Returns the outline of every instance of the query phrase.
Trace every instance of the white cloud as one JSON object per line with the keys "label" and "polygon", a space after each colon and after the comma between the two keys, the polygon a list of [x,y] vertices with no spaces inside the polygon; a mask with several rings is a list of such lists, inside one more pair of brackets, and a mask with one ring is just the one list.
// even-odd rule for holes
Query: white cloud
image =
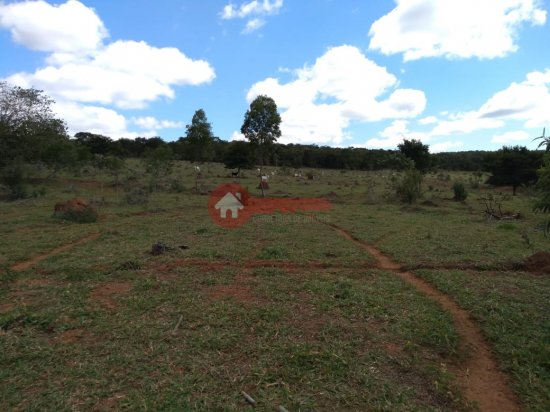
{"label": "white cloud", "polygon": [[238,131],[234,131],[230,137],[229,141],[246,141],[246,139],[244,135],[240,132]]}
{"label": "white cloud", "polygon": [[444,141],[446,142],[441,142],[430,145],[430,152],[433,153],[455,151],[457,150],[450,150],[453,149],[459,149],[463,147],[463,142],[461,141]]}
{"label": "white cloud", "polygon": [[243,33],[250,33],[260,28],[265,25],[265,19],[262,17],[277,14],[283,6],[283,0],[261,0],[255,0],[236,6],[232,3],[227,4],[222,10],[220,14],[222,19],[227,20],[239,18],[242,19],[248,19],[245,28],[243,29]]}
{"label": "white cloud", "polygon": [[244,27],[243,32],[243,33],[247,34],[252,32],[260,28],[265,25],[265,20],[264,20],[260,18],[255,18],[250,20],[246,23],[245,29]]}
{"label": "white cloud", "polygon": [[527,128],[544,127],[550,123],[550,69],[547,69],[543,72],[532,72],[528,74],[523,82],[517,83],[513,83],[507,88],[495,94],[480,108],[478,112],[481,118],[488,119],[510,119],[524,121]]}
{"label": "white cloud", "polygon": [[397,5],[394,9],[373,23],[369,32],[371,38],[369,48],[387,54],[405,53],[403,57],[405,61],[429,57],[464,58],[493,58],[502,57],[517,50],[518,46],[515,41],[519,29],[524,22],[533,25],[543,25],[546,21],[546,13],[540,0],[470,0],[452,1],[430,0],[396,0]]}
{"label": "white cloud", "polygon": [[381,149],[395,149],[399,143],[400,143],[405,139],[409,140],[413,139],[425,142],[430,140],[430,135],[427,133],[410,131],[408,127],[409,123],[407,120],[394,120],[391,124],[380,132],[378,137],[369,139],[363,147]]}
{"label": "white cloud", "polygon": [[132,123],[137,125],[144,129],[157,130],[161,129],[174,128],[180,128],[184,126],[183,122],[166,120],[159,120],[151,116],[146,116],[144,117],[132,118]]}
{"label": "white cloud", "polygon": [[5,4],[0,3],[0,27],[4,28],[9,30],[15,42],[23,45],[29,49],[48,52],[78,53],[95,50],[108,35],[107,31],[102,22],[93,9],[87,7],[78,1],[74,0],[69,0],[65,3],[56,6],[40,0]]}
{"label": "white cloud", "polygon": [[[0,3],[0,28],[10,29],[13,40],[31,49],[49,52],[45,65],[32,72],[18,72],[3,80],[22,87],[33,87],[43,90],[50,96],[61,103],[57,104],[59,115],[65,119],[70,129],[76,131],[87,131],[102,130],[102,133],[115,136],[128,135],[128,123],[124,116],[111,109],[97,106],[106,105],[124,109],[133,108],[144,108],[150,103],[161,98],[174,98],[176,86],[197,85],[211,82],[216,76],[208,61],[192,59],[176,48],[170,47],[157,48],[142,41],[122,40],[104,43],[108,35],[103,23],[94,11],[75,0],[69,0],[57,7],[39,0],[7,4]],[[151,133],[168,125],[162,121],[149,128]]]}
{"label": "white cloud", "polygon": [[82,131],[108,136],[117,139],[123,137],[134,138],[138,134],[128,131],[128,124],[125,117],[114,110],[102,107],[84,105],[72,102],[57,102],[54,106],[54,111],[67,122],[69,129],[69,134],[72,135]]}
{"label": "white cloud", "polygon": [[215,76],[213,69],[206,61],[190,59],[176,48],[156,48],[144,42],[126,41],[117,41],[95,52],[93,57],[88,56],[57,65],[50,65],[39,69],[32,73],[18,73],[7,78],[9,82],[25,87],[33,86],[44,90],[53,97],[58,99],[90,103],[97,103],[114,105],[120,108],[143,108],[149,103],[162,97],[173,98],[175,94],[173,86],[194,85],[210,82]]}
{"label": "white cloud", "polygon": [[504,127],[508,121],[518,121],[523,122],[526,129],[544,127],[550,123],[550,84],[550,68],[542,72],[532,72],[527,75],[525,80],[518,83],[514,82],[505,89],[496,93],[487,100],[478,110],[461,113],[447,114],[445,119],[438,121],[430,134],[436,136],[445,136],[455,134],[467,134],[475,131],[493,129]]}
{"label": "white cloud", "polygon": [[307,66],[295,72],[295,79],[287,83],[281,83],[278,79],[268,78],[253,85],[247,93],[247,99],[250,103],[258,95],[265,94],[273,98],[282,111],[281,142],[340,144],[349,137],[345,130],[352,121],[364,122],[415,117],[425,109],[426,101],[424,93],[419,90],[397,88],[398,84],[397,78],[382,67],[370,60],[355,47],[344,45],[330,49],[311,66]]}
{"label": "white cloud", "polygon": [[425,125],[437,123],[438,120],[437,117],[433,116],[428,116],[418,120],[418,123],[422,125]]}
{"label": "white cloud", "polygon": [[511,131],[503,133],[499,135],[494,135],[491,141],[493,143],[499,143],[506,144],[512,142],[521,141],[529,139],[531,135],[525,131],[522,130],[518,131]]}

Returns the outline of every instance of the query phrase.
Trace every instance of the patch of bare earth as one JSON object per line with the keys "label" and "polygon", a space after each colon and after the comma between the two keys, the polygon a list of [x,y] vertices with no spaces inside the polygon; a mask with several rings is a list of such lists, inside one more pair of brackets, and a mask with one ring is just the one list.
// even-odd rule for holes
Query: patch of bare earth
{"label": "patch of bare earth", "polygon": [[118,393],[109,397],[98,400],[92,409],[92,411],[116,411],[120,409],[118,405],[120,401],[126,398],[126,395]]}
{"label": "patch of bare earth", "polygon": [[467,353],[467,357],[463,364],[457,366],[456,371],[458,382],[463,392],[464,397],[469,401],[477,403],[481,411],[494,412],[519,411],[520,407],[517,398],[508,385],[508,378],[498,367],[491,351],[479,327],[471,318],[469,313],[463,309],[452,299],[432,286],[427,282],[404,270],[402,266],[373,246],[362,242],[354,237],[345,230],[334,225],[329,225],[338,233],[347,239],[355,243],[376,258],[378,268],[392,272],[427,296],[436,301],[451,315],[456,329],[460,337],[460,349],[463,353]]}
{"label": "patch of bare earth", "polygon": [[6,313],[10,311],[14,308],[14,304],[10,303],[3,303],[5,304],[0,304],[0,313]]}
{"label": "patch of bare earth", "polygon": [[11,270],[16,271],[21,271],[29,268],[33,266],[41,261],[66,251],[78,245],[83,244],[96,239],[100,236],[100,233],[95,233],[84,237],[80,239],[60,246],[50,250],[42,254],[36,255],[25,261],[17,263],[11,267]]}
{"label": "patch of bare earth", "polygon": [[70,329],[62,332],[56,335],[53,339],[56,342],[67,344],[73,344],[86,342],[91,340],[92,336],[86,329],[82,328],[76,328],[74,329]]}
{"label": "patch of bare earth", "polygon": [[212,286],[207,288],[206,293],[211,300],[220,300],[228,298],[232,298],[240,303],[247,304],[260,304],[264,301],[260,297],[256,295],[252,286],[254,285],[255,279],[251,277],[247,270],[235,276],[233,283]]}
{"label": "patch of bare earth", "polygon": [[524,270],[532,273],[539,274],[550,274],[550,252],[538,252],[525,259],[524,264]]}
{"label": "patch of bare earth", "polygon": [[90,295],[90,301],[99,303],[103,308],[110,310],[116,309],[117,305],[117,297],[127,294],[132,288],[132,284],[127,282],[106,282],[108,283],[103,283],[95,287],[92,291]]}

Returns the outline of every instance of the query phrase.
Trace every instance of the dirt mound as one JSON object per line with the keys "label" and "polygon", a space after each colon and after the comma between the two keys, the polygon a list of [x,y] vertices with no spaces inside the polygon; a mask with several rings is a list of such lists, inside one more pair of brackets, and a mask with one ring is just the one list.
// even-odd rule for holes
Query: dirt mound
{"label": "dirt mound", "polygon": [[532,273],[543,274],[550,274],[550,252],[538,252],[525,259],[524,264],[524,270]]}
{"label": "dirt mound", "polygon": [[89,207],[90,207],[89,203],[85,200],[81,198],[74,198],[64,202],[57,202],[54,207],[54,213],[63,213],[69,211],[82,211]]}
{"label": "dirt mound", "polygon": [[88,201],[81,198],[74,198],[64,202],[57,202],[54,207],[54,217],[69,220],[86,223],[95,222],[98,216],[96,209],[91,206]]}

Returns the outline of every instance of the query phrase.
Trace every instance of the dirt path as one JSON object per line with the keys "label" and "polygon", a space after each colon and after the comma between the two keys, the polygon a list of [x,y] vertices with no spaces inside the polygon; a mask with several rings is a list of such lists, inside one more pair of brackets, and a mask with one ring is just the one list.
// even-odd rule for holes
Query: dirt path
{"label": "dirt path", "polygon": [[83,244],[96,239],[102,234],[99,233],[94,233],[72,242],[60,246],[42,254],[36,255],[25,261],[16,264],[11,266],[11,270],[16,271],[21,271],[27,269],[32,266],[43,260],[56,255],[72,248],[78,245]]}
{"label": "dirt path", "polygon": [[493,412],[520,411],[520,407],[517,398],[508,385],[508,378],[498,367],[489,346],[486,342],[480,329],[470,317],[469,313],[463,309],[452,299],[432,286],[427,282],[404,270],[401,265],[397,263],[374,246],[364,243],[343,229],[331,224],[327,224],[339,234],[358,245],[378,260],[377,267],[381,269],[391,271],[404,280],[440,304],[452,317],[456,329],[461,341],[461,351],[466,352],[468,356],[457,372],[458,376],[458,382],[466,399],[477,403],[481,411]]}

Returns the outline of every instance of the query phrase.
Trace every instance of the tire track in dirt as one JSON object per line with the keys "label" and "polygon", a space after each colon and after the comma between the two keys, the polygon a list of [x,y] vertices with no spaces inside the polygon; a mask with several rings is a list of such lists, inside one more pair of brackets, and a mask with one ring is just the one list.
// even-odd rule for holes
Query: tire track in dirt
{"label": "tire track in dirt", "polygon": [[89,242],[98,238],[102,233],[93,233],[70,243],[65,244],[51,250],[42,254],[36,255],[25,261],[14,264],[10,269],[14,271],[21,271],[29,268],[33,266],[41,261],[70,249],[76,246]]}
{"label": "tire track in dirt", "polygon": [[467,353],[467,359],[462,363],[457,371],[458,383],[462,390],[465,398],[469,401],[477,403],[481,411],[498,412],[517,411],[521,410],[518,399],[508,385],[508,377],[499,369],[489,346],[485,341],[482,331],[471,318],[469,312],[461,308],[452,298],[436,289],[429,283],[407,271],[399,264],[373,246],[361,241],[342,228],[332,224],[320,222],[329,226],[340,235],[356,244],[376,258],[378,268],[392,272],[441,305],[452,317],[456,330],[460,337],[460,350]]}

